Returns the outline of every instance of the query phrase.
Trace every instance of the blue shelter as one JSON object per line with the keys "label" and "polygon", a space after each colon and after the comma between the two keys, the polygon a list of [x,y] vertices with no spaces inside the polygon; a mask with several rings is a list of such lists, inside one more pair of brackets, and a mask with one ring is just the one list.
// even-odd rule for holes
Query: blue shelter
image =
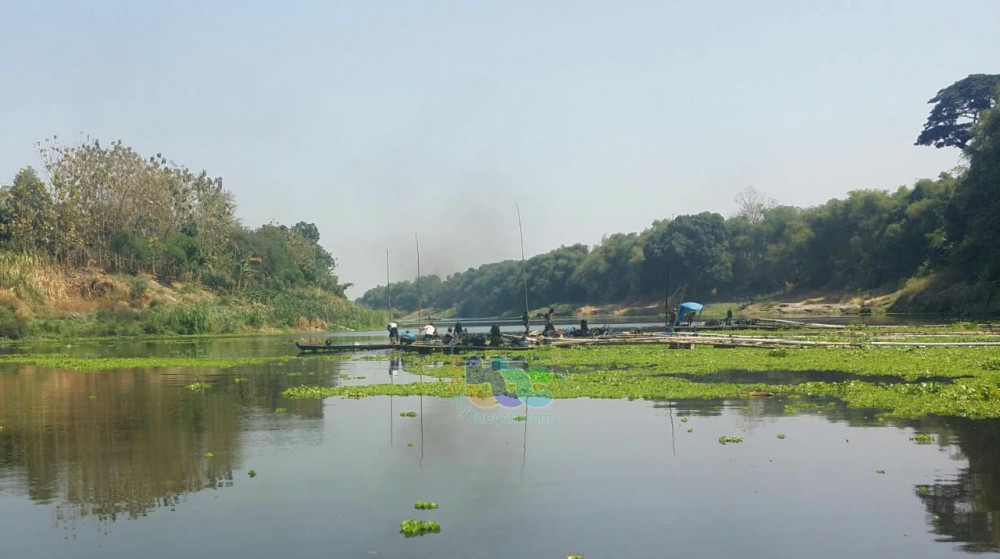
{"label": "blue shelter", "polygon": [[684,302],[679,307],[677,321],[675,325],[680,325],[684,321],[687,316],[700,311],[703,309],[703,305],[696,302]]}

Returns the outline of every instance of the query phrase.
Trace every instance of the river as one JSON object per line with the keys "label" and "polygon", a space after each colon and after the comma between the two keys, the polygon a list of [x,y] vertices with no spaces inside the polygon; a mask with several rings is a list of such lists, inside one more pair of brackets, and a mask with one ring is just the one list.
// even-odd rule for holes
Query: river
{"label": "river", "polygon": [[[55,353],[73,357],[274,357],[273,361],[228,368],[176,367],[80,372],[13,363],[0,365],[0,527],[4,556],[32,558],[316,557],[561,558],[580,553],[588,557],[945,557],[1000,550],[1000,425],[997,421],[938,418],[881,421],[871,410],[848,409],[832,401],[790,415],[778,399],[649,401],[562,399],[528,411],[528,421],[516,421],[504,408],[482,409],[463,398],[377,397],[361,399],[285,400],[281,392],[289,386],[414,381],[419,373],[408,365],[363,356],[279,358],[295,353],[291,336],[80,343],[6,347],[5,352]],[[408,539],[398,532],[403,519],[437,520],[442,531]],[[417,499],[438,503],[437,510],[413,510]],[[368,340],[359,334],[341,340]]]}

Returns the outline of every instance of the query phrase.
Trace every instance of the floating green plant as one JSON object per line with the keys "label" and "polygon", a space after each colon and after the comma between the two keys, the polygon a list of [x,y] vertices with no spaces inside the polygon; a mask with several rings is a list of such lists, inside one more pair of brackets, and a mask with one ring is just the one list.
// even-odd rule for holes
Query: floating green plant
{"label": "floating green plant", "polygon": [[681,422],[684,423],[688,422],[688,418],[685,417],[680,419]]}
{"label": "floating green plant", "polygon": [[926,444],[934,442],[934,436],[930,434],[924,434],[918,433],[909,439],[921,444]]}
{"label": "floating green plant", "polygon": [[693,428],[688,428],[687,431],[688,433],[692,433],[693,432]]}
{"label": "floating green plant", "polygon": [[284,414],[282,413],[287,413],[287,409],[283,407],[279,407],[275,408],[275,413]]}
{"label": "floating green plant", "polygon": [[415,444],[411,441],[409,442],[407,442],[407,447],[413,447],[414,445]]}
{"label": "floating green plant", "polygon": [[522,422],[527,421],[527,416],[525,415],[514,415],[512,419],[515,421]]}
{"label": "floating green plant", "polygon": [[407,537],[421,536],[428,533],[437,533],[441,531],[439,523],[435,521],[425,521],[413,519],[408,519],[401,522],[400,533]]}
{"label": "floating green plant", "polygon": [[99,398],[95,395],[91,395],[87,398],[90,400],[96,400]]}
{"label": "floating green plant", "polygon": [[202,382],[198,382],[191,384],[187,385],[187,388],[194,391],[202,391],[210,389],[212,385]]}
{"label": "floating green plant", "polygon": [[879,469],[874,473],[880,474],[884,474],[887,472],[883,469]]}
{"label": "floating green plant", "polygon": [[402,417],[416,417],[417,413],[414,411],[408,411],[406,412],[401,412],[399,415]]}
{"label": "floating green plant", "polygon": [[247,382],[248,379],[244,377],[238,377],[234,379],[235,384],[236,383],[242,383]]}
{"label": "floating green plant", "polygon": [[[1000,417],[1000,389],[993,371],[985,369],[993,358],[983,354],[992,348],[935,346],[927,347],[788,348],[783,359],[769,358],[767,350],[752,348],[721,349],[701,346],[689,351],[675,351],[659,346],[604,346],[581,348],[540,348],[523,353],[528,367],[573,372],[549,377],[544,383],[532,381],[532,388],[553,398],[672,399],[692,398],[744,400],[749,393],[772,393],[778,399],[796,396],[822,398],[825,408],[842,401],[847,407],[876,409],[881,416],[916,418],[929,414],[977,418]],[[283,395],[288,398],[361,397],[382,395],[451,397],[469,395],[476,389],[465,385],[464,367],[441,362],[441,355],[407,359],[407,367],[419,366],[429,382],[329,387],[301,386],[287,389]],[[783,371],[793,380],[797,371],[811,371],[814,376],[830,371],[830,380],[770,384],[764,383],[697,382],[691,378],[730,369],[752,372]],[[788,400],[785,413],[792,414],[804,409],[819,409],[817,404],[796,404]],[[852,333],[821,333],[835,339],[851,339]],[[846,373],[854,376],[851,380],[842,380]],[[887,383],[886,376],[900,379]]]}
{"label": "floating green plant", "polygon": [[918,488],[918,492],[921,494],[925,494],[929,493],[929,488],[926,486],[919,486]]}
{"label": "floating green plant", "polygon": [[719,443],[723,445],[730,444],[743,443],[743,438],[736,436],[719,436]]}
{"label": "floating green plant", "polygon": [[778,435],[777,433],[777,438],[780,439],[785,439],[786,437],[786,435],[784,434],[779,433]]}
{"label": "floating green plant", "polygon": [[248,471],[248,474],[250,478],[254,478],[257,476],[257,472],[254,470],[252,469]]}
{"label": "floating green plant", "polygon": [[204,458],[209,459],[210,459],[214,458],[214,454],[212,452],[208,452],[204,454]]}
{"label": "floating green plant", "polygon": [[414,503],[414,508],[418,510],[430,510],[439,508],[438,503],[430,502],[419,500]]}

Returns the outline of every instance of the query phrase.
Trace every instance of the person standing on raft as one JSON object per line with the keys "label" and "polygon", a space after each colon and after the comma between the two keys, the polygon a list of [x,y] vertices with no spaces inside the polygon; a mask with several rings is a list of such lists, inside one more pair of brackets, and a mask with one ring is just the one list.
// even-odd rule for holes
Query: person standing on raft
{"label": "person standing on raft", "polygon": [[553,324],[552,319],[554,312],[554,308],[550,307],[547,312],[543,315],[544,325],[543,334],[551,332],[556,332]]}

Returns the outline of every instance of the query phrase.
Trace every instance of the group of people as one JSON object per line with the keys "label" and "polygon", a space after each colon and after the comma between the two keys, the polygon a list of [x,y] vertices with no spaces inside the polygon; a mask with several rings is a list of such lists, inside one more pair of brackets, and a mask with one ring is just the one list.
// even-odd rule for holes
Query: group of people
{"label": "group of people", "polygon": [[[544,323],[543,331],[543,335],[555,334],[556,330],[553,323],[554,309],[550,307],[547,312],[542,315]],[[522,315],[522,321],[524,328],[524,334],[528,335],[530,331],[530,319],[529,314],[526,310]]]}
{"label": "group of people", "polygon": [[[453,328],[448,328],[444,337],[438,336],[437,329],[432,322],[430,322],[419,329],[420,333],[420,339],[427,341],[442,338],[445,343],[457,343],[461,340],[461,336],[465,331],[461,322],[457,322]],[[413,334],[408,330],[400,335],[398,323],[394,322],[389,322],[387,326],[390,345],[397,345],[401,343],[411,343],[417,340],[417,336]]]}
{"label": "group of people", "polygon": [[[427,341],[436,339],[440,339],[451,344],[461,343],[468,331],[462,326],[461,322],[456,322],[453,328],[448,328],[444,336],[439,336],[437,328],[430,322],[419,329],[420,334],[419,339]],[[400,335],[398,322],[389,322],[387,326],[390,345],[397,345],[401,343],[411,343],[419,338],[408,330]],[[544,322],[543,335],[555,335],[557,331],[553,323],[554,309],[550,307],[542,316]],[[500,341],[499,325],[493,325],[490,332],[490,341],[495,345],[499,345]],[[530,331],[530,314],[526,312],[521,316],[526,336]]]}
{"label": "group of people", "polygon": [[[668,312],[667,323],[667,332],[673,332],[675,326],[679,325],[678,318],[678,309],[675,307]],[[727,327],[733,325],[733,313],[731,308],[727,310],[725,321],[722,323]],[[686,316],[685,322],[688,326],[692,326],[695,313],[690,311]]]}

